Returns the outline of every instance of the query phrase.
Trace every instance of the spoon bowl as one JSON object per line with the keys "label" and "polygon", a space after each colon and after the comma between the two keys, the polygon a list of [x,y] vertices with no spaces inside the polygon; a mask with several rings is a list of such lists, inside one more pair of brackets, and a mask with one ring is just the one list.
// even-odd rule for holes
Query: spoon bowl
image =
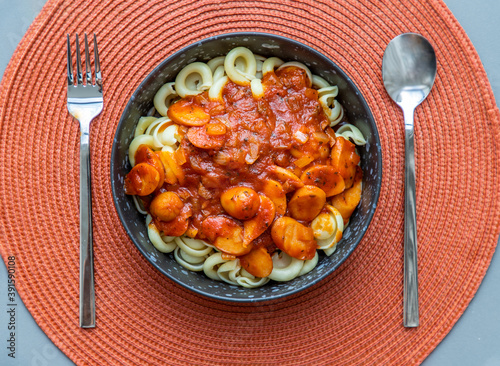
{"label": "spoon bowl", "polygon": [[414,148],[414,110],[428,96],[434,83],[437,67],[435,53],[433,47],[423,36],[413,33],[405,33],[394,38],[388,45],[384,53],[382,65],[382,73],[384,85],[389,95],[403,110],[405,130],[405,182],[404,265],[404,303],[403,322],[405,327],[417,327],[419,323],[417,246],[416,199]]}
{"label": "spoon bowl", "polygon": [[412,101],[417,106],[425,99],[430,92],[435,79],[437,67],[435,53],[433,48],[429,41],[419,34],[411,33],[405,33],[394,38],[388,45],[384,53],[382,67],[382,74],[385,88],[392,99],[399,105]]}

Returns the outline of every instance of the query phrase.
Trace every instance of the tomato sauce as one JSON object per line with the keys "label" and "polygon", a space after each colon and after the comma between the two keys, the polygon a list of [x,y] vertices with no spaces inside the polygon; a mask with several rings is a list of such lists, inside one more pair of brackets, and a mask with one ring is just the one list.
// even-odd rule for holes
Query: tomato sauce
{"label": "tomato sauce", "polygon": [[126,194],[138,195],[151,215],[155,226],[166,236],[187,236],[212,242],[228,258],[240,258],[246,269],[256,276],[272,271],[270,255],[278,248],[293,257],[304,260],[314,258],[317,243],[310,223],[322,212],[328,212],[329,201],[340,211],[346,223],[360,199],[362,174],[354,144],[335,134],[318,98],[318,91],[312,88],[306,72],[299,67],[289,66],[266,74],[261,81],[264,95],[254,97],[250,85],[238,85],[228,80],[217,100],[210,100],[207,92],[183,98],[169,107],[167,114],[173,122],[178,124],[179,146],[176,151],[154,151],[145,145],[140,145],[135,154],[136,164],[125,179]]}
{"label": "tomato sauce", "polygon": [[266,277],[271,273],[273,266],[271,256],[278,248],[296,259],[309,260],[314,258],[317,248],[324,249],[324,242],[319,246],[317,239],[325,239],[331,229],[332,244],[341,239],[341,231],[334,232],[329,212],[337,212],[336,220],[343,219],[345,225],[360,200],[362,173],[355,145],[341,136],[337,137],[319,100],[318,91],[312,88],[307,72],[300,67],[288,66],[268,73],[261,79],[263,95],[253,96],[251,85],[240,85],[228,80],[216,100],[209,99],[208,92],[183,98],[168,107],[167,115],[177,126],[179,145],[175,151],[168,145],[160,151],[153,151],[146,143],[137,147],[134,166],[125,179],[125,193],[137,196],[151,215],[154,225],[166,236],[186,236],[205,240],[221,251],[224,259],[239,258],[243,267],[253,276]]}
{"label": "tomato sauce", "polygon": [[[210,122],[203,126],[181,127],[182,140],[179,151],[184,156],[185,163],[181,165],[185,179],[183,184],[165,184],[159,191],[173,191],[190,207],[189,225],[200,239],[207,236],[200,231],[202,222],[209,216],[223,214],[224,210],[220,202],[220,196],[225,190],[235,186],[246,186],[258,192],[262,192],[263,184],[269,179],[276,179],[273,167],[277,166],[285,168],[300,176],[305,167],[317,164],[328,165],[329,142],[333,139],[323,132],[329,123],[318,100],[318,92],[310,87],[306,72],[299,68],[289,67],[275,72],[268,72],[262,80],[265,93],[262,98],[254,98],[249,86],[241,86],[229,81],[223,89],[223,102],[210,101],[206,92],[195,96],[183,98],[188,104],[201,107],[210,117]],[[293,163],[306,155],[311,163],[301,167]],[[258,243],[265,240],[256,240],[254,244]],[[158,222],[160,228],[165,226]]]}

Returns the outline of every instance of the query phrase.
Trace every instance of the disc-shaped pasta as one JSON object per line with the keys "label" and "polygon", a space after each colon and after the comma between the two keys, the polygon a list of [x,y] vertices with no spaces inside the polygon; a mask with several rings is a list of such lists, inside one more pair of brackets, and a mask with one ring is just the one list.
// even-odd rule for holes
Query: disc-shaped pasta
{"label": "disc-shaped pasta", "polygon": [[334,98],[337,97],[338,93],[338,87],[336,86],[325,86],[327,87],[320,88],[318,91],[318,96],[321,97],[325,95],[329,95],[329,96]]}
{"label": "disc-shaped pasta", "polygon": [[366,140],[360,130],[355,126],[351,124],[346,124],[342,126],[337,130],[336,134],[342,136],[346,139],[349,139],[353,141],[356,145],[360,146],[365,145],[367,141]]}
{"label": "disc-shaped pasta", "polygon": [[332,92],[326,93],[319,98],[319,101],[322,106],[324,111],[328,118],[330,122],[330,126],[333,127],[341,121],[343,117],[343,108],[341,104],[336,100],[335,101],[336,94],[333,90]]}
{"label": "disc-shaped pasta", "polygon": [[330,86],[330,85],[326,80],[321,77],[316,75],[312,75],[312,86],[317,89],[325,88]]}
{"label": "disc-shaped pasta", "polygon": [[213,82],[212,71],[207,64],[200,62],[196,62],[189,64],[180,71],[175,80],[175,89],[180,97],[184,97],[188,95],[196,95],[210,88]]}
{"label": "disc-shaped pasta", "polygon": [[[144,132],[144,134],[149,135],[153,135],[153,131],[158,125],[168,121],[168,122],[172,122],[166,117],[159,117],[161,118],[156,118],[148,124],[148,126]],[[147,118],[151,118],[153,117],[149,117]]]}
{"label": "disc-shaped pasta", "polygon": [[168,117],[161,117],[150,123],[144,134],[153,136],[153,144],[155,148],[159,149],[166,145],[174,146],[177,142],[176,135],[178,126],[173,123]]}
{"label": "disc-shaped pasta", "polygon": [[[154,138],[156,135],[158,140],[162,147],[166,145],[174,147],[178,141],[178,125],[174,124],[172,124],[165,128],[161,133],[157,133],[157,135],[153,134]],[[160,130],[161,126],[158,126],[157,130]]]}
{"label": "disc-shaped pasta", "polygon": [[262,69],[262,74],[265,75],[269,72],[274,71],[275,68],[277,68],[283,64],[285,63],[280,59],[276,57],[270,57],[263,62]]}
{"label": "disc-shaped pasta", "polygon": [[218,273],[218,268],[224,263],[228,261],[222,258],[222,254],[219,252],[215,252],[215,253],[208,257],[205,261],[203,265],[203,270],[205,274],[208,277],[214,280],[220,281],[221,279]]}
{"label": "disc-shaped pasta", "polygon": [[194,256],[187,253],[179,247],[177,247],[174,252],[174,257],[179,264],[190,271],[199,272],[203,270],[204,262],[206,258],[205,256]]}
{"label": "disc-shaped pasta", "polygon": [[237,280],[238,272],[240,271],[241,267],[239,263],[239,260],[231,260],[224,263],[218,268],[217,273],[220,279],[225,282],[233,285],[237,285],[238,284]]}
{"label": "disc-shaped pasta", "polygon": [[145,145],[151,148],[151,149],[155,149],[154,141],[153,136],[149,135],[139,135],[133,139],[129,146],[129,160],[132,167],[135,166],[135,155],[139,146],[144,145]]}
{"label": "disc-shaped pasta", "polygon": [[156,117],[148,116],[143,116],[145,117],[140,117],[135,130],[134,137],[145,134],[146,131],[151,124],[157,120],[157,118]]}
{"label": "disc-shaped pasta", "polygon": [[218,56],[208,61],[207,64],[213,73],[219,66],[223,66],[224,64],[225,56]]}
{"label": "disc-shaped pasta", "polygon": [[264,95],[264,89],[262,83],[260,79],[256,78],[256,79],[251,80],[251,90],[254,97],[255,98],[262,98]]}
{"label": "disc-shaped pasta", "polygon": [[224,65],[221,65],[216,68],[213,73],[213,84],[210,90],[214,87],[214,85],[220,78],[224,77],[226,73],[225,72]]}
{"label": "disc-shaped pasta", "polygon": [[239,273],[239,274],[236,278],[236,282],[241,286],[247,288],[255,288],[260,287],[266,284],[270,279],[267,277],[262,278],[256,277],[247,272],[244,268],[242,268]]}
{"label": "disc-shaped pasta", "polygon": [[337,229],[337,223],[334,215],[329,212],[322,212],[311,222],[311,228],[313,229],[314,237],[318,240],[323,240],[327,239],[331,237],[336,233]]}
{"label": "disc-shaped pasta", "polygon": [[344,230],[344,224],[342,215],[337,209],[330,205],[326,205],[327,213],[323,213],[313,220],[311,226],[313,229],[317,242],[318,249],[325,250],[334,248],[341,238]]}
{"label": "disc-shaped pasta", "polygon": [[144,206],[141,201],[137,198],[138,197],[134,195],[132,196],[134,204],[139,213],[144,214],[142,215],[147,215],[148,213],[144,207]]}
{"label": "disc-shaped pasta", "polygon": [[187,254],[194,257],[203,257],[209,254],[213,249],[209,246],[203,241],[199,239],[195,239],[184,236],[180,237],[176,237],[175,240],[176,244]]}
{"label": "disc-shaped pasta", "polygon": [[154,246],[157,250],[163,253],[169,253],[175,250],[177,246],[175,242],[175,237],[163,236],[160,235],[160,231],[156,227],[149,214],[146,219],[146,223],[148,230],[148,236],[150,240]]}
{"label": "disc-shaped pasta", "polygon": [[263,75],[262,69],[264,61],[266,60],[266,58],[262,56],[258,55],[254,55],[254,56],[256,60],[256,78],[261,79],[262,79]]}
{"label": "disc-shaped pasta", "polygon": [[228,76],[222,76],[216,80],[212,86],[209,91],[209,99],[212,100],[218,100],[222,102],[223,101],[222,92],[223,89],[226,84],[229,80]]}
{"label": "disc-shaped pasta", "polygon": [[279,253],[275,253],[272,257],[273,261],[273,269],[271,273],[268,277],[272,280],[282,282],[291,280],[297,277],[302,269],[305,261],[291,257],[284,252]]}
{"label": "disc-shaped pasta", "polygon": [[155,95],[153,101],[155,108],[160,115],[166,116],[168,108],[172,103],[173,99],[179,96],[174,89],[175,82],[171,82],[165,84],[159,89]]}
{"label": "disc-shaped pasta", "polygon": [[[226,73],[230,80],[239,85],[249,85],[251,80],[256,77],[256,60],[252,52],[248,48],[242,47],[238,47],[231,50],[227,55],[224,62],[224,66]],[[236,67],[236,63],[238,59],[242,59],[244,62],[244,66],[242,70],[241,70]]]}
{"label": "disc-shaped pasta", "polygon": [[309,260],[305,260],[303,264],[302,268],[298,275],[299,277],[310,272],[311,271],[315,268],[319,260],[319,256],[317,252],[316,253],[313,259]]}

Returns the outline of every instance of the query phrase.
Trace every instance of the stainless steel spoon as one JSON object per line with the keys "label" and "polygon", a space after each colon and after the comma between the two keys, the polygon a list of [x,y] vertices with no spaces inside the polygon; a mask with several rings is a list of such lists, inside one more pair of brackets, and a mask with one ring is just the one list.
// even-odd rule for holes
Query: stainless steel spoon
{"label": "stainless steel spoon", "polygon": [[404,305],[403,322],[405,327],[417,327],[419,322],[418,283],[417,250],[416,203],[414,147],[414,110],[429,94],[434,82],[437,68],[435,53],[433,47],[423,36],[413,33],[405,33],[394,38],[388,45],[384,53],[382,65],[382,74],[385,87],[391,98],[400,106],[403,111],[405,127],[405,211],[404,240]]}

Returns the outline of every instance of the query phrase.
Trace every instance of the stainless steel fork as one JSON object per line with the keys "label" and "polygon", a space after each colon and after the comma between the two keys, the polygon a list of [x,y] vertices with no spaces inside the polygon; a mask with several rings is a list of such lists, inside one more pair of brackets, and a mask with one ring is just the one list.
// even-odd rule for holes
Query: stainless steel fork
{"label": "stainless steel fork", "polygon": [[76,37],[76,80],[73,72],[70,39],[68,33],[67,38],[67,76],[68,80],[67,95],[67,107],[70,114],[79,121],[81,133],[80,146],[80,296],[79,301],[80,321],[80,328],[95,328],[95,298],[93,264],[92,221],[90,151],[89,142],[90,122],[103,110],[102,79],[95,33],[93,38],[94,54],[94,66],[95,74],[93,79],[87,37],[85,33],[85,81],[82,72],[78,33]]}

